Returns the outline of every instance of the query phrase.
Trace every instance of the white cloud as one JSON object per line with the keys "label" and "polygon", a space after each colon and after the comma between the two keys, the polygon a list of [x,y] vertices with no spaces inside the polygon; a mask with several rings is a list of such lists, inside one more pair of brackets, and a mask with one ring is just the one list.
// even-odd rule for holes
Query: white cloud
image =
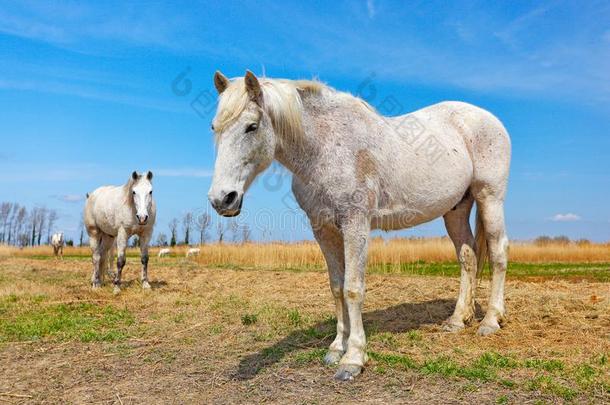
{"label": "white cloud", "polygon": [[188,168],[179,168],[177,169],[157,169],[153,170],[154,176],[167,177],[192,177],[205,178],[212,177],[213,171],[208,169]]}
{"label": "white cloud", "polygon": [[373,0],[367,0],[366,3],[367,7],[367,11],[369,18],[373,19],[376,13],[375,5]]}
{"label": "white cloud", "polygon": [[85,195],[75,194],[65,194],[63,195],[55,195],[54,197],[61,201],[69,203],[75,203],[79,202],[84,201],[85,197]]}
{"label": "white cloud", "polygon": [[581,220],[581,218],[579,215],[572,213],[568,213],[564,214],[557,214],[552,217],[551,220],[555,222],[573,222]]}

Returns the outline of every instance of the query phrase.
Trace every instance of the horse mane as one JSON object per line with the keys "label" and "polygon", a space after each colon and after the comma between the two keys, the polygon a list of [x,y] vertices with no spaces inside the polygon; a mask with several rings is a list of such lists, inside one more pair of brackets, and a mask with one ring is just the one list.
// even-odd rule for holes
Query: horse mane
{"label": "horse mane", "polygon": [[124,196],[124,200],[125,204],[131,207],[134,207],[134,202],[132,196],[132,192],[134,185],[138,182],[139,182],[142,177],[143,176],[139,174],[137,180],[134,180],[130,175],[128,182],[122,186]]}
{"label": "horse mane", "polygon": [[[281,79],[259,78],[263,98],[262,107],[269,116],[275,132],[281,140],[299,140],[303,135],[302,120],[302,97],[311,94],[317,95],[326,90],[336,92],[332,88],[316,80],[295,80]],[[214,127],[217,134],[221,133],[239,117],[247,107],[250,99],[246,90],[243,77],[232,81],[228,87],[220,94],[218,108],[214,123]]]}

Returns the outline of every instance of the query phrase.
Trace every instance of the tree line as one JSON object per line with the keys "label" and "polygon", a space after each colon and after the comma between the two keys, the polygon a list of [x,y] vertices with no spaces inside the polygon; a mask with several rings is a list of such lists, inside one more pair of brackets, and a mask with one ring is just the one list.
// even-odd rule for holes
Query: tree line
{"label": "tree line", "polygon": [[59,217],[57,210],[38,206],[29,209],[22,205],[12,202],[2,202],[0,205],[0,244],[12,245],[21,247],[28,246],[35,246],[43,244],[49,244],[54,226]]}
{"label": "tree line", "polygon": [[219,220],[213,227],[210,215],[206,213],[195,215],[191,212],[186,212],[181,219],[173,218],[168,225],[169,234],[159,233],[155,241],[158,246],[173,246],[182,244],[187,245],[195,243],[204,244],[213,239],[211,233],[214,231],[217,243],[222,243],[229,240],[235,243],[245,243],[251,241],[251,228],[246,224],[239,224],[235,219],[224,222]]}

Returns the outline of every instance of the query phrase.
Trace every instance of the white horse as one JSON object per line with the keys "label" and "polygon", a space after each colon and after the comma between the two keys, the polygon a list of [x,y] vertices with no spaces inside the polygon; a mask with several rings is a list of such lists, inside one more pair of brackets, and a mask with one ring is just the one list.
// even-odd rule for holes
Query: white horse
{"label": "white horse", "polygon": [[[331,289],[336,304],[337,334],[325,358],[327,364],[340,363],[335,378],[347,381],[359,374],[367,359],[365,352],[366,342],[361,313],[365,290],[364,278],[370,229],[386,230],[411,227],[443,216],[448,233],[454,244],[461,267],[460,290],[454,313],[444,324],[448,331],[459,330],[474,317],[476,276],[488,255],[492,269],[492,282],[489,306],[478,330],[479,335],[487,335],[498,330],[505,317],[504,290],[508,242],[505,232],[503,207],[510,164],[510,139],[501,122],[489,112],[468,104],[457,102],[444,102],[398,117],[383,117],[364,101],[346,93],[339,92],[318,82],[258,79],[249,70],[244,77],[230,81],[218,71],[213,79],[219,94],[219,104],[212,126],[217,142],[217,155],[209,200],[220,215],[233,216],[240,214],[243,195],[255,178],[275,159],[293,173],[292,189],[299,204],[309,217],[314,233],[327,262]],[[470,228],[469,216],[475,200],[477,204],[476,239]]]}
{"label": "white horse", "polygon": [[161,248],[158,254],[159,259],[160,258],[162,257],[169,256],[171,252],[171,249],[167,248],[163,248],[162,250]]}
{"label": "white horse", "polygon": [[62,260],[63,258],[64,236],[63,232],[57,232],[52,235],[51,240],[51,245],[53,248],[55,258],[56,257],[60,257]]}
{"label": "white horse", "polygon": [[200,254],[200,248],[189,248],[186,253],[186,257],[197,256]]}
{"label": "white horse", "polygon": [[152,196],[152,172],[141,175],[134,171],[126,184],[122,186],[103,186],[88,194],[84,214],[84,221],[90,240],[90,245],[93,255],[93,263],[92,286],[95,290],[101,286],[103,272],[107,267],[107,261],[116,238],[117,260],[117,271],[113,279],[115,293],[120,292],[121,274],[126,261],[125,252],[129,237],[133,235],[139,235],[142,269],[141,278],[142,288],[150,289],[147,272],[148,262],[148,247],[153,231],[156,215],[156,209],[154,200]]}

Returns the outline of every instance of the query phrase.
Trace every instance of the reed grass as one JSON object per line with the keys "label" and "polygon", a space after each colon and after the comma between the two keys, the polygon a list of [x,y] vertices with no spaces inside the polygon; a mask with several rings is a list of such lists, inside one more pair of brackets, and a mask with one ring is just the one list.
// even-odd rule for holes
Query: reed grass
{"label": "reed grass", "polygon": [[[317,243],[310,241],[293,243],[278,242],[260,243],[255,242],[239,244],[226,243],[222,244],[214,243],[201,246],[201,254],[195,259],[202,265],[229,265],[253,267],[261,267],[266,266],[284,268],[324,267],[324,260]],[[369,266],[382,266],[421,262],[434,263],[456,262],[456,255],[453,245],[448,238],[396,239],[385,240],[375,237],[370,243]],[[510,244],[509,260],[513,262],[526,263],[610,263],[610,243],[589,243],[585,244],[552,242],[544,244],[514,241]],[[53,255],[50,246],[31,247],[22,249],[0,245],[0,256],[19,256],[24,257]],[[63,254],[67,257],[74,256],[78,257],[91,255],[88,247],[66,247]],[[172,249],[171,256],[185,257],[187,246],[177,246]],[[133,256],[140,254],[138,248],[129,248],[127,254]],[[160,248],[153,247],[150,254],[155,256]]]}

